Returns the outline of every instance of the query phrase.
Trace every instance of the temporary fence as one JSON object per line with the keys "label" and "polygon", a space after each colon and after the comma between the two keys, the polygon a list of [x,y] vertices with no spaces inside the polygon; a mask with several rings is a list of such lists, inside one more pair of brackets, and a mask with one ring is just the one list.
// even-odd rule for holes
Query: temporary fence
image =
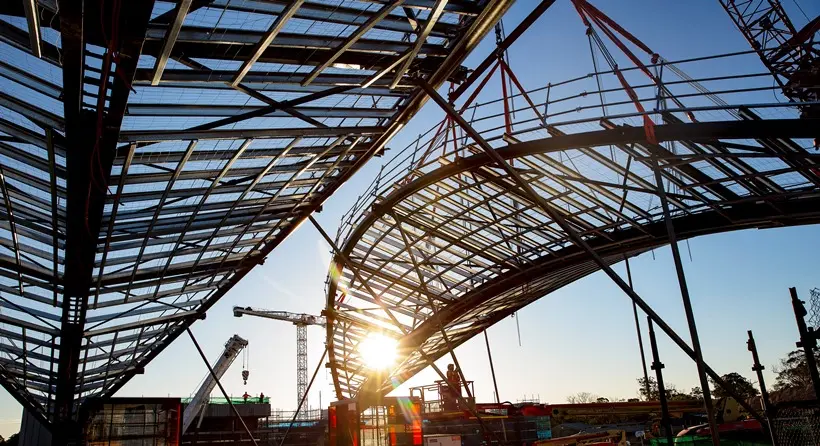
{"label": "temporary fence", "polygon": [[778,446],[810,446],[820,445],[820,405],[816,402],[808,402],[804,403],[777,407],[776,414],[771,423]]}

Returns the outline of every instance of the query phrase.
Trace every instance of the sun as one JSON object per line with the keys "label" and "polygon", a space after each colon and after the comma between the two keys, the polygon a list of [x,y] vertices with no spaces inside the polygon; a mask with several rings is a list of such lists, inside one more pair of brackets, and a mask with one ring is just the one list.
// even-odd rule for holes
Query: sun
{"label": "sun", "polygon": [[370,333],[366,338],[359,343],[357,349],[366,366],[372,369],[377,370],[385,369],[391,366],[395,361],[397,353],[396,351],[398,342],[394,339],[386,336],[380,333]]}

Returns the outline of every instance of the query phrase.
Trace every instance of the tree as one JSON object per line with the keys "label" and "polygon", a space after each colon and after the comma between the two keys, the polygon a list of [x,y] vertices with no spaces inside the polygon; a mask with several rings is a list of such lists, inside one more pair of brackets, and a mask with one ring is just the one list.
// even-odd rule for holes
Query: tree
{"label": "tree", "polygon": [[[811,380],[804,350],[801,349],[790,352],[787,357],[781,360],[780,365],[773,368],[775,373],[777,374],[776,381],[773,387],[775,391],[791,389],[803,390],[812,386]],[[816,348],[814,353],[818,363],[820,363],[820,348]]]}
{"label": "tree", "polygon": [[[639,385],[639,393],[643,400],[650,401],[656,401],[660,399],[660,394],[657,382],[654,377],[649,377],[649,395],[647,395],[645,382],[644,378],[638,378],[637,381]],[[695,388],[701,395],[699,396],[679,391],[674,384],[668,384],[664,383],[667,399],[676,401],[698,399],[702,399],[702,392],[699,392],[699,388]]]}
{"label": "tree", "polygon": [[[738,396],[745,400],[752,398],[760,394],[759,392],[750,381],[741,375],[735,372],[734,372],[721,376],[723,381],[731,387]],[[714,388],[712,392],[715,398],[723,398],[731,396],[726,390],[716,384],[714,380],[711,381]]]}
{"label": "tree", "polygon": [[568,403],[573,404],[591,403],[596,401],[598,399],[597,395],[587,392],[579,392],[569,396],[566,399]]}
{"label": "tree", "polygon": [[[637,379],[639,386],[639,394],[645,401],[656,401],[660,399],[660,394],[657,382],[654,377],[649,377],[649,393],[647,396],[646,387],[646,380],[642,377]],[[680,393],[673,384],[664,383],[667,398],[671,399]]]}
{"label": "tree", "polygon": [[690,392],[690,396],[694,399],[701,400],[703,400],[703,394],[702,389],[698,386],[696,386],[692,388]]}
{"label": "tree", "polygon": [[608,398],[604,397],[598,397],[596,400],[597,403],[609,403],[610,401]]}

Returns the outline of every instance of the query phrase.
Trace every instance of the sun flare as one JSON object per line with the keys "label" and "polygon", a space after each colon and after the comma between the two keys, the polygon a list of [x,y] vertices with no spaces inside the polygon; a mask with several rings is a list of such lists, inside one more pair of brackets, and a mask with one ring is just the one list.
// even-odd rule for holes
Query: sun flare
{"label": "sun flare", "polygon": [[358,344],[358,351],[366,366],[372,369],[380,370],[390,367],[395,361],[397,352],[396,351],[398,342],[394,339],[379,333],[371,333]]}

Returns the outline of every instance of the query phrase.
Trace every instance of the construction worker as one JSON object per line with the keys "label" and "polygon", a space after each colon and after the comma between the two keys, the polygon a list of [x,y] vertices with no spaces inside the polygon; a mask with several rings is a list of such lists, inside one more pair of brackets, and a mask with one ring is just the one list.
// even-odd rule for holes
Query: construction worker
{"label": "construction worker", "polygon": [[260,403],[264,403],[264,393],[261,393],[260,391],[259,402]]}
{"label": "construction worker", "polygon": [[457,395],[461,396],[461,383],[459,374],[455,368],[454,364],[449,364],[447,371],[446,376],[450,389],[454,392],[454,396]]}
{"label": "construction worker", "polygon": [[244,404],[245,403],[247,403],[247,401],[250,396],[247,392],[247,390],[243,395]]}

